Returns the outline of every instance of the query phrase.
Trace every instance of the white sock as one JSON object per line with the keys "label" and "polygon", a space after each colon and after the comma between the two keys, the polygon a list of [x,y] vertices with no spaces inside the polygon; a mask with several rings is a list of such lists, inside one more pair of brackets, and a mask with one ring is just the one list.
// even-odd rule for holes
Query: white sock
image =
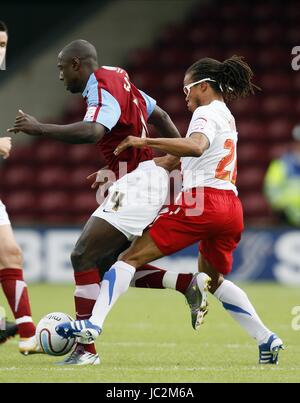
{"label": "white sock", "polygon": [[266,328],[258,316],[255,310],[244,291],[228,280],[225,279],[213,295],[222,302],[225,309],[228,310],[232,317],[245,329],[247,333],[255,339],[259,345],[268,341],[268,339],[272,333],[268,328]]}
{"label": "white sock", "polygon": [[176,290],[176,286],[178,278],[178,273],[170,271],[166,271],[166,272],[163,277],[162,283],[164,288],[166,288]]}
{"label": "white sock", "polygon": [[108,314],[119,297],[128,290],[131,281],[134,275],[135,271],[134,267],[122,261],[117,261],[111,268],[108,272],[106,272],[101,283],[100,292],[93,309],[91,318],[89,320],[94,324],[102,328],[105,319]]}

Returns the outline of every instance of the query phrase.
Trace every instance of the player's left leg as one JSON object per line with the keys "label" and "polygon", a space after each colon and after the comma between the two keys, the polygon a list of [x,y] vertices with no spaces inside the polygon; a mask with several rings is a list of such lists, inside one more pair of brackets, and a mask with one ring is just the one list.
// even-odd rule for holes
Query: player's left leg
{"label": "player's left leg", "polygon": [[144,266],[137,268],[134,276],[131,282],[130,286],[139,288],[164,289],[169,289],[177,291],[183,294],[190,309],[191,317],[191,323],[194,330],[199,330],[204,318],[208,311],[207,294],[210,284],[209,278],[205,277],[202,281],[198,273],[188,273],[178,272],[171,270],[165,270],[149,264],[145,264]]}
{"label": "player's left leg", "polygon": [[[231,281],[224,279],[223,274],[213,266],[201,255],[199,257],[199,271],[207,274],[211,279],[211,287],[210,291],[222,304],[226,311],[230,313],[230,314],[249,335],[256,340],[259,347],[259,364],[278,364],[278,353],[280,349],[283,349],[283,344],[282,340],[266,327],[261,320],[245,292]],[[224,264],[223,273],[228,274],[231,268],[231,263],[226,267],[225,262]],[[218,253],[217,249],[214,253],[215,257]],[[205,244],[203,248],[208,247]]]}
{"label": "player's left leg", "polygon": [[11,226],[7,224],[8,225],[0,225],[0,237],[1,241],[0,246],[0,281],[4,293],[10,306],[15,318],[20,338],[19,348],[21,353],[26,355],[32,353],[39,352],[35,337],[35,327],[33,323],[27,287],[23,277],[23,259],[21,250],[15,240]]}

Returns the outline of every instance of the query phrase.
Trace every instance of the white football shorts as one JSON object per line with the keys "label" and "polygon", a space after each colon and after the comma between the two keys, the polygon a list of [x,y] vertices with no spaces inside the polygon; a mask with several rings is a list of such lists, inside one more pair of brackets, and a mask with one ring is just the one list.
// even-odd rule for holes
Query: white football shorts
{"label": "white football shorts", "polygon": [[91,215],[105,220],[120,231],[131,241],[137,236],[141,236],[145,228],[154,221],[165,202],[168,194],[169,181],[169,177],[167,173],[163,168],[158,167],[153,160],[140,163],[137,169],[126,175],[114,183],[109,189],[108,195],[100,207]]}
{"label": "white football shorts", "polygon": [[0,226],[5,225],[11,225],[6,209],[5,205],[3,204],[1,200],[0,201]]}

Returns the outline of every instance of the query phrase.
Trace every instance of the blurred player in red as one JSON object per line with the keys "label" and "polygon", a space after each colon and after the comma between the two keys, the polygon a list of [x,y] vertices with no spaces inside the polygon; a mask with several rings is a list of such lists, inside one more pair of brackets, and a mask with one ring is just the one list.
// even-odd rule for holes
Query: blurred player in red
{"label": "blurred player in red", "polygon": [[[16,241],[13,233],[9,218],[6,211],[5,205],[0,200],[0,281],[4,293],[14,315],[18,328],[18,332],[20,336],[19,349],[22,354],[26,355],[39,352],[35,337],[35,327],[33,323],[27,287],[23,277],[23,259],[21,250]],[[8,158],[11,148],[11,138],[4,137],[0,139],[0,153],[5,159]],[[11,337],[13,328],[9,323],[9,329],[2,329],[0,336],[4,342],[6,333]]]}
{"label": "blurred player in red", "polygon": [[183,180],[183,190],[177,203],[170,206],[167,212],[160,215],[149,230],[144,232],[110,269],[108,273],[111,303],[107,305],[105,292],[101,289],[90,320],[72,322],[65,334],[68,337],[79,336],[96,339],[102,331],[104,320],[118,297],[113,293],[115,280],[120,264],[133,272],[147,263],[166,255],[174,253],[188,246],[200,241],[199,271],[206,273],[212,278],[211,292],[218,298],[233,317],[257,342],[259,347],[259,363],[264,364],[277,364],[279,349],[283,348],[283,342],[263,324],[245,293],[237,286],[223,277],[231,272],[233,258],[232,254],[240,240],[243,229],[243,212],[235,184],[237,155],[236,151],[237,135],[235,120],[225,102],[247,96],[254,92],[255,87],[251,81],[253,74],[249,66],[240,57],[234,56],[222,62],[207,58],[199,60],[188,69],[184,78],[184,91],[188,108],[193,114],[186,137],[177,139],[159,139],[139,138],[131,136],[123,141],[115,150],[116,156],[132,147],[140,149],[149,146],[172,155],[165,158],[173,165],[176,161],[176,157],[181,157]]}
{"label": "blurred player in red", "polygon": [[[109,189],[109,193],[105,200],[89,219],[72,253],[71,259],[75,274],[75,301],[77,318],[81,320],[89,318],[100,289],[99,263],[108,256],[114,256],[128,247],[128,242],[141,235],[146,227],[153,222],[165,201],[168,191],[168,175],[165,169],[156,165],[152,159],[153,155],[151,148],[125,150],[121,155],[115,156],[114,151],[118,144],[130,134],[139,137],[146,137],[148,133],[147,123],[151,123],[161,133],[168,137],[180,137],[178,131],[169,117],[156,103],[157,102],[132,84],[126,71],[117,67],[99,66],[96,49],[87,41],[77,40],[66,46],[58,55],[59,79],[64,82],[67,90],[73,93],[81,93],[87,104],[86,114],[83,121],[67,125],[42,124],[33,117],[20,110],[13,127],[7,131],[25,133],[70,143],[87,143],[96,144],[104,154],[109,169],[114,173],[117,180]],[[93,344],[79,343],[73,353],[61,364],[66,365],[94,365],[100,362]],[[126,267],[121,267],[115,280],[118,296],[127,290],[122,285],[131,281],[134,271]],[[123,176],[119,164],[127,165],[127,175]],[[100,287],[104,290],[107,282],[103,281]],[[107,289],[108,296],[111,291]]]}

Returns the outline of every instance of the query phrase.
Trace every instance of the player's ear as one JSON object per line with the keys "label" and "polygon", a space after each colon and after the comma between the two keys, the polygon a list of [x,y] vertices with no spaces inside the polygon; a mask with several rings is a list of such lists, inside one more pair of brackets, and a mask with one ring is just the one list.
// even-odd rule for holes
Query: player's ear
{"label": "player's ear", "polygon": [[203,92],[207,91],[208,87],[209,89],[209,84],[206,82],[202,82],[201,84],[201,88]]}
{"label": "player's ear", "polygon": [[73,70],[78,71],[80,69],[81,63],[79,58],[77,57],[76,57],[72,59],[72,64]]}

